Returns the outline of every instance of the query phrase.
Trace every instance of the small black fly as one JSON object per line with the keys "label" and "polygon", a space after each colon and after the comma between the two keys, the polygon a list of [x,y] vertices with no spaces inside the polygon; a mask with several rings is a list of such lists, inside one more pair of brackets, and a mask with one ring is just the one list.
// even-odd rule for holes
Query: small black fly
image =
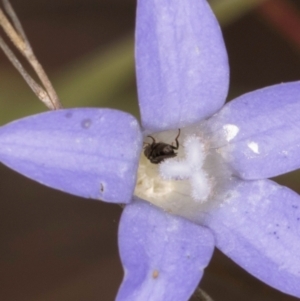
{"label": "small black fly", "polygon": [[152,144],[148,143],[144,148],[144,155],[149,159],[151,163],[155,164],[159,164],[160,163],[166,159],[176,157],[177,155],[178,154],[174,152],[174,150],[178,150],[179,146],[178,137],[179,139],[180,133],[180,128],[177,137],[175,138],[176,146],[171,145],[166,143],[160,142],[157,143],[155,139],[151,136],[147,136],[153,140]]}

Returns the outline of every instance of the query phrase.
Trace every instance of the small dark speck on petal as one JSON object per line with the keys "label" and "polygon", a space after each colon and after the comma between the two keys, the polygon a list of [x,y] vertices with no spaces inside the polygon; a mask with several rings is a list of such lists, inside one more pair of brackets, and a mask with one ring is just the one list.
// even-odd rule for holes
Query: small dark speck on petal
{"label": "small dark speck on petal", "polygon": [[300,221],[300,218],[298,216],[297,221]]}
{"label": "small dark speck on petal", "polygon": [[66,118],[71,118],[73,114],[71,112],[67,112],[65,115]]}
{"label": "small dark speck on petal", "polygon": [[104,190],[104,186],[101,182],[100,184],[100,190],[103,194]]}
{"label": "small dark speck on petal", "polygon": [[158,270],[154,270],[152,274],[152,278],[154,279],[158,278],[159,274],[159,271]]}
{"label": "small dark speck on petal", "polygon": [[292,205],[292,208],[297,209],[298,209],[298,206],[296,205]]}
{"label": "small dark speck on petal", "polygon": [[272,233],[275,235],[278,233],[275,231]]}
{"label": "small dark speck on petal", "polygon": [[92,122],[90,119],[86,119],[82,120],[81,124],[82,128],[87,129],[91,126]]}

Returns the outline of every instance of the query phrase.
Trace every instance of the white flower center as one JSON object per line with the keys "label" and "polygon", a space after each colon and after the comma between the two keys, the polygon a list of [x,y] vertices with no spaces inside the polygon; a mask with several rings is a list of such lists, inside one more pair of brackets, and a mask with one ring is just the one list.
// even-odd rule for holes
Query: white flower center
{"label": "white flower center", "polygon": [[208,176],[203,167],[206,156],[203,144],[198,136],[190,136],[186,138],[183,144],[185,155],[185,159],[180,159],[174,158],[167,160],[163,161],[159,166],[159,172],[162,178],[162,179],[169,180],[173,179],[178,180],[188,179],[190,183],[191,191],[191,197],[197,202],[205,202],[207,199],[211,191],[211,189],[209,181]]}
{"label": "white flower center", "polygon": [[[230,182],[231,174],[226,165],[220,148],[216,148],[212,141],[211,136],[202,124],[198,124],[186,128],[182,128],[178,138],[179,146],[176,150],[176,138],[179,130],[175,130],[151,134],[151,138],[146,137],[145,144],[146,152],[141,154],[137,183],[135,190],[135,195],[156,205],[171,213],[183,216],[194,221],[199,219],[199,213],[204,212],[223,201],[228,182]],[[157,159],[161,154],[162,144],[157,148],[159,142],[172,147],[176,155],[170,156],[163,156],[163,160],[158,160],[159,164],[150,163],[154,156]],[[152,152],[149,150],[156,150]]]}

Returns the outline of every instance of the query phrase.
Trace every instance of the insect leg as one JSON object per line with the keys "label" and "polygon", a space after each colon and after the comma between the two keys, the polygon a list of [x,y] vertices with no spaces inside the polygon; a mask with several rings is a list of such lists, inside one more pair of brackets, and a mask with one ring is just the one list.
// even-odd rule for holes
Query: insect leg
{"label": "insect leg", "polygon": [[180,129],[178,129],[178,134],[175,139],[176,143],[176,147],[173,148],[177,150],[179,148],[179,144],[178,139],[180,135]]}
{"label": "insect leg", "polygon": [[152,136],[148,135],[147,137],[151,138],[153,140],[152,144],[155,143],[156,143],[156,141]]}

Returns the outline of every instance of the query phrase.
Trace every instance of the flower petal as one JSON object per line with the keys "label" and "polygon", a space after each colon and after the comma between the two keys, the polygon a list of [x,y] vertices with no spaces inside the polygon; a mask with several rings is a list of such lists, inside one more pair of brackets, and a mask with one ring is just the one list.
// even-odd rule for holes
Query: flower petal
{"label": "flower petal", "polygon": [[[234,173],[245,179],[258,179],[272,177],[300,168],[300,81],[276,85],[245,94],[229,103],[215,116],[209,120],[212,132],[222,133],[227,141],[225,147],[221,148],[221,152],[229,161]],[[220,141],[223,138],[216,138]]]}
{"label": "flower petal", "polygon": [[142,125],[147,129],[155,131],[180,127],[200,120],[211,115],[223,105],[227,94],[229,78],[229,73],[227,55],[219,25],[206,0],[178,0],[174,1],[164,0],[138,0],[136,36],[136,67],[138,86],[139,101],[142,118]]}
{"label": "flower petal", "polygon": [[48,186],[73,194],[89,198],[99,199],[109,202],[120,202],[125,203],[130,202],[135,184],[138,160],[141,149],[141,133],[137,121],[131,116],[123,112],[107,109],[70,109],[54,111],[36,115],[13,122],[0,128],[0,161],[6,165],[30,178]]}
{"label": "flower petal", "polygon": [[159,301],[186,301],[195,290],[212,255],[214,247],[214,242],[210,231],[186,220],[169,214],[148,203],[139,201],[136,201],[126,207],[123,213],[120,224],[119,233],[119,246],[122,262],[125,270],[125,274],[123,282],[118,294],[117,301],[148,301],[152,300]]}
{"label": "flower petal", "polygon": [[224,253],[249,272],[269,285],[281,291],[300,298],[300,197],[297,193],[270,180],[260,180],[258,181],[241,181],[234,192],[233,190],[230,197],[218,208],[209,213],[206,218],[205,224],[214,232],[216,240],[216,246]]}

